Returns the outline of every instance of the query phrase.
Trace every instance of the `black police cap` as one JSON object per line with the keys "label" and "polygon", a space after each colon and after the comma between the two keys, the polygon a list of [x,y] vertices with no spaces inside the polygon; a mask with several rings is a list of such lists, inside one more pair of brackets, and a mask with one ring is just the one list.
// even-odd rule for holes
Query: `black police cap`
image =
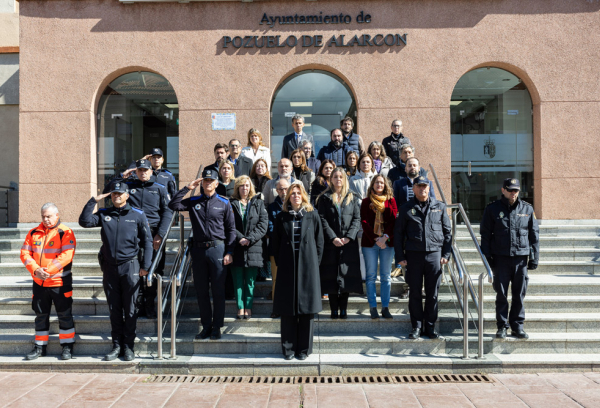
{"label": "black police cap", "polygon": [[136,162],[136,168],[141,169],[152,169],[152,166],[149,160],[141,159]]}
{"label": "black police cap", "polygon": [[503,184],[503,188],[508,190],[509,189],[516,189],[520,190],[520,183],[518,179],[514,178],[508,178],[504,180]]}
{"label": "black police cap", "polygon": [[153,156],[155,155],[164,156],[162,150],[159,148],[152,148],[149,154]]}
{"label": "black police cap", "polygon": [[202,178],[207,179],[218,180],[218,173],[216,170],[208,168],[205,168],[202,173]]}
{"label": "black police cap", "polygon": [[117,182],[112,185],[110,193],[129,193],[129,190],[127,184],[121,182]]}
{"label": "black police cap", "polygon": [[430,183],[429,179],[425,176],[419,176],[415,179],[414,183],[415,185],[418,184],[424,184],[429,185]]}

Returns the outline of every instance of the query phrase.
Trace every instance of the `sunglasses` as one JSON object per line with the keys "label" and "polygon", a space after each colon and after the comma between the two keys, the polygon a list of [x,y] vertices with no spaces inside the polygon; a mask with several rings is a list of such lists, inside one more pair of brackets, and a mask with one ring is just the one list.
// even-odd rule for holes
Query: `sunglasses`
{"label": "sunglasses", "polygon": [[515,192],[519,192],[521,190],[517,189],[507,189],[507,191],[511,193]]}

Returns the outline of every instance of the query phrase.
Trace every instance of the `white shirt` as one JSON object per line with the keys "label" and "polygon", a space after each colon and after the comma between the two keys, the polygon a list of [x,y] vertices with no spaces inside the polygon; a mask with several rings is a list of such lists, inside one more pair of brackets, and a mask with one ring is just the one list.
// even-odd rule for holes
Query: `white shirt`
{"label": "white shirt", "polygon": [[371,172],[366,174],[361,171],[357,171],[355,175],[351,177],[349,181],[350,189],[358,196],[361,201],[367,196],[367,191],[372,179],[376,174],[375,172]]}
{"label": "white shirt", "polygon": [[267,163],[267,170],[270,171],[271,169],[271,153],[270,149],[264,146],[260,146],[255,155],[253,146],[247,146],[242,149],[240,155],[250,158],[253,162],[253,164],[259,159],[264,159]]}

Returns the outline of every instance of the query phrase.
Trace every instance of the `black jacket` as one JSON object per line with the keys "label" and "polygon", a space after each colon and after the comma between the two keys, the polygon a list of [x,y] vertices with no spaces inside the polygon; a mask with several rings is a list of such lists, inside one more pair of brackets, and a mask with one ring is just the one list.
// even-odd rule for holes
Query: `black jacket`
{"label": "black jacket", "polygon": [[[405,169],[405,163],[401,162],[400,161],[400,165],[392,168],[388,171],[387,177],[392,185],[398,180],[407,176]],[[420,168],[419,175],[419,176],[423,176],[426,177],[428,173],[424,168]]]}
{"label": "black jacket", "polygon": [[313,182],[311,186],[310,195],[310,199],[311,203],[315,208],[316,206],[315,201],[317,200],[318,196],[328,188],[328,185],[324,184],[321,184],[320,181],[319,177],[317,176],[315,180]]}
{"label": "black jacket", "polygon": [[195,196],[184,199],[184,196],[190,191],[186,186],[177,192],[169,204],[169,207],[174,211],[188,211],[192,226],[194,241],[203,242],[217,240],[221,240],[225,242],[225,252],[228,254],[233,254],[236,236],[235,224],[233,210],[229,200],[215,193],[210,197],[205,195]]}
{"label": "black jacket", "polygon": [[[284,137],[283,141],[282,146],[281,158],[286,158],[290,159],[291,153],[298,148],[298,144],[296,140],[295,132],[292,132]],[[315,147],[314,143],[313,136],[309,134],[302,132],[302,140],[309,140],[313,146],[312,155],[314,157],[314,151]]]}
{"label": "black jacket", "polygon": [[124,180],[120,174],[111,179],[113,180],[105,186],[104,193],[109,192],[113,183],[120,182],[124,182],[129,188],[129,197],[128,201],[132,206],[143,210],[147,218],[151,228],[158,228],[158,233],[162,238],[166,235],[173,212],[169,209],[168,204],[170,200],[170,196],[165,186],[157,182],[154,175],[146,182],[140,181],[137,177]]}
{"label": "black jacket", "polygon": [[[254,163],[252,159],[248,157],[240,155],[237,160],[236,164],[234,165],[238,167],[235,170],[235,177],[240,177],[238,176],[244,175],[249,176],[253,165]],[[234,162],[233,161],[229,155],[228,160],[232,162]]]}
{"label": "black jacket", "polygon": [[539,226],[534,214],[533,207],[528,203],[519,198],[511,208],[506,197],[502,198],[488,205],[485,209],[480,227],[481,241],[481,247],[483,254],[489,257],[494,255],[509,256],[530,256],[530,259],[538,263],[539,257]]}
{"label": "black jacket", "polygon": [[410,144],[410,139],[406,137],[401,133],[399,135],[395,135],[392,133],[383,139],[382,144],[385,150],[387,156],[391,159],[395,166],[400,166],[401,161],[400,156],[400,148],[402,144]]}
{"label": "black jacket", "polygon": [[167,190],[169,194],[169,200],[177,191],[177,186],[175,178],[173,174],[169,170],[164,168],[157,169],[159,170],[154,170],[154,174],[156,178],[157,183],[161,184],[167,187]]}
{"label": "black jacket", "polygon": [[264,188],[266,184],[269,180],[268,178],[263,176],[263,177],[259,179],[258,177],[251,179],[252,182],[255,188],[255,191],[258,195],[258,193],[262,193]]}
{"label": "black jacket", "polygon": [[[321,148],[316,158],[322,162],[327,159],[334,160],[336,167],[343,167],[346,163],[346,157],[347,153],[354,150],[354,149],[345,142],[344,141],[340,147],[335,147],[334,142],[329,142],[327,145]],[[355,151],[358,153],[358,147]]]}
{"label": "black jacket", "polygon": [[292,175],[294,179],[299,181],[302,182],[304,188],[307,194],[310,196],[311,186],[313,180],[314,174],[314,173],[310,171],[300,172],[299,173],[300,169],[294,167],[293,170]]}
{"label": "black jacket", "polygon": [[429,198],[429,206],[424,215],[416,198],[412,198],[400,208],[396,221],[394,231],[394,242],[396,262],[400,262],[406,260],[405,251],[415,251],[422,252],[437,251],[441,250],[441,255],[443,258],[450,259],[451,246],[451,225],[447,213],[445,204],[433,198]]}
{"label": "black jacket", "polygon": [[[363,289],[360,265],[359,247],[357,239],[357,235],[361,228],[360,201],[355,195],[347,205],[345,196],[340,205],[340,213],[335,207],[331,192],[327,192],[319,198],[318,209],[323,229],[324,239],[324,254],[320,265],[321,287],[322,293],[338,293],[338,288],[343,292],[363,293]],[[351,241],[342,247],[336,247],[333,243],[334,238],[347,238]]]}
{"label": "black jacket", "polygon": [[274,256],[276,255],[273,249],[273,244],[274,240],[270,238],[273,236],[276,219],[278,214],[282,212],[282,200],[278,195],[273,202],[268,205],[268,218],[269,222],[268,227],[268,231],[267,235],[269,236],[269,256]]}
{"label": "black jacket", "polygon": [[93,212],[96,205],[96,200],[92,197],[86,204],[79,218],[79,225],[84,228],[101,227],[101,235],[102,245],[100,252],[103,261],[113,265],[118,265],[129,261],[137,257],[140,249],[144,249],[143,260],[139,263],[142,269],[148,270],[151,265],[153,252],[152,239],[147,219],[143,211],[133,207],[129,203],[120,209],[113,207],[99,209],[96,213]]}
{"label": "black jacket", "polygon": [[[222,183],[224,182],[219,181],[219,183],[216,189],[215,188],[216,193],[227,198],[231,198],[233,194],[235,185],[235,180],[233,179],[227,184]],[[201,193],[203,193],[203,189],[201,189]]]}
{"label": "black jacket", "polygon": [[296,266],[293,244],[293,215],[288,212],[281,212],[277,217],[273,234],[275,258],[278,269],[273,306],[274,313],[286,316],[296,316],[300,314],[313,314],[322,311],[322,302],[320,284],[319,266],[324,250],[323,232],[319,215],[317,211],[305,212],[302,219],[301,234],[301,239],[298,264]]}
{"label": "black jacket", "polygon": [[[236,245],[234,250],[232,267],[263,267],[263,247],[262,238],[266,235],[268,227],[268,215],[264,205],[264,201],[255,195],[248,203],[246,211],[246,227],[243,226],[242,216],[240,202],[234,199],[230,202],[233,208],[236,230]],[[240,246],[239,241],[243,238],[249,239],[250,243],[248,246]]]}

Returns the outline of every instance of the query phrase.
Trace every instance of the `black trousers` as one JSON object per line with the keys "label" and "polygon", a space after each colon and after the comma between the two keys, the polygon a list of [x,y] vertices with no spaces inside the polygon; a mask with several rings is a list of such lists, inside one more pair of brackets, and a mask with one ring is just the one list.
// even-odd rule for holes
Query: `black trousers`
{"label": "black trousers", "polygon": [[[192,256],[192,262],[194,285],[200,312],[201,324],[203,328],[208,329],[212,327],[220,328],[224,325],[225,305],[225,290],[226,268],[223,264],[223,260],[225,253],[225,249],[224,244],[220,244],[215,247],[207,248],[202,248],[194,247],[191,252]],[[213,303],[212,307],[209,291],[209,286],[212,293]]]}
{"label": "black trousers", "polygon": [[281,316],[281,335],[282,351],[285,356],[304,353],[302,354],[310,355],[312,352],[314,329],[314,314],[302,314],[295,316]]}
{"label": "black trousers", "polygon": [[52,305],[54,302],[59,321],[59,341],[61,345],[65,344],[74,343],[75,332],[72,311],[72,286],[70,279],[63,278],[63,287],[43,287],[34,282],[33,287],[32,308],[36,314],[35,323],[35,344],[43,346],[48,344],[50,325],[49,321]]}
{"label": "black trousers", "polygon": [[135,304],[140,288],[141,280],[139,273],[140,266],[138,260],[135,259],[119,265],[112,265],[105,263],[102,265],[103,275],[103,285],[109,308],[113,346],[127,346],[133,350],[136,333],[137,311]]}
{"label": "black trousers", "polygon": [[335,294],[329,293],[328,296],[330,307],[332,311],[343,310],[347,310],[348,301],[349,297],[349,292],[339,293],[341,294],[333,293]]}
{"label": "black trousers", "polygon": [[[524,299],[526,294],[528,283],[527,256],[500,256],[494,255],[495,265],[493,269],[494,277],[493,287],[496,292],[496,316],[498,329],[505,327],[510,328],[514,331],[522,330],[525,318]],[[509,284],[511,284],[511,290],[512,300],[509,314],[508,298],[507,300]]]}
{"label": "black trousers", "polygon": [[[138,297],[138,309],[143,313],[146,309],[146,304],[148,308],[154,308],[154,300],[157,294],[157,283],[154,279],[151,286],[143,284],[140,289],[140,293]],[[156,269],[154,272],[162,277],[164,274],[164,270],[166,259],[166,244],[162,251],[161,259],[157,265]],[[152,239],[158,232],[158,227],[151,227]],[[153,252],[153,261],[158,253],[155,249]],[[167,237],[162,238],[167,240]]]}
{"label": "black trousers", "polygon": [[[434,329],[435,323],[438,317],[438,293],[441,280],[442,271],[440,262],[441,258],[441,251],[428,252],[406,251],[407,269],[405,279],[409,286],[409,311],[411,322],[413,328],[428,329]],[[423,285],[425,290],[425,305],[423,308],[422,297],[422,290]]]}

